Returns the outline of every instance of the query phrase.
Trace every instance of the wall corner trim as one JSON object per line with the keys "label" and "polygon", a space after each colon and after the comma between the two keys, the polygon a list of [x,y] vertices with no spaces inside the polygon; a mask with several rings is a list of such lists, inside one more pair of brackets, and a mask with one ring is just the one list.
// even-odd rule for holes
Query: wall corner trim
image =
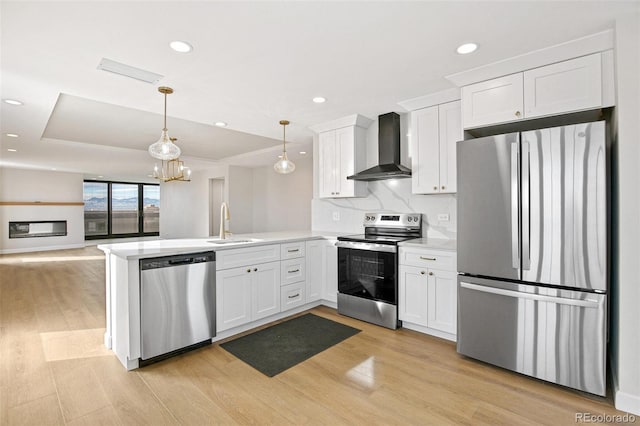
{"label": "wall corner trim", "polygon": [[613,366],[611,366],[612,388],[614,403],[616,409],[640,416],[640,395],[635,395],[624,392],[619,389],[619,385],[618,383],[617,376],[613,370]]}

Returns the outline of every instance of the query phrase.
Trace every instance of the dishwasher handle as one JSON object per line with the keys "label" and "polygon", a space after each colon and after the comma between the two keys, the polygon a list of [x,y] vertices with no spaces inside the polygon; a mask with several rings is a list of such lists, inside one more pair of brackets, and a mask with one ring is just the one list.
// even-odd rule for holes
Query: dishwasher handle
{"label": "dishwasher handle", "polygon": [[177,255],[140,259],[140,270],[146,270],[180,266],[185,265],[207,262],[215,262],[215,251],[208,251],[210,252],[177,254]]}
{"label": "dishwasher handle", "polygon": [[168,261],[169,265],[173,266],[176,265],[190,264],[195,263],[194,260],[194,258],[190,257],[189,258],[177,259],[172,259]]}

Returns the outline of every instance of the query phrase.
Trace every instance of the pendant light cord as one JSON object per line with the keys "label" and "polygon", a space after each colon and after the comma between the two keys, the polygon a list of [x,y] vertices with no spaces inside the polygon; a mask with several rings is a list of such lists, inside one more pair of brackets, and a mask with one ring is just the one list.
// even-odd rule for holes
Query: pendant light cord
{"label": "pendant light cord", "polygon": [[167,117],[167,93],[164,93],[164,126],[163,130],[166,131],[167,131],[166,119]]}
{"label": "pendant light cord", "polygon": [[286,153],[286,125],[283,125],[283,153]]}

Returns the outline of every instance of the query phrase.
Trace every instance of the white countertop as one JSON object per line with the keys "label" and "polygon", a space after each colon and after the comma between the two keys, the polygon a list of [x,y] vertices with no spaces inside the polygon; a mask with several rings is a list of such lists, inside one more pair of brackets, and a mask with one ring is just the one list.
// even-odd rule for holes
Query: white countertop
{"label": "white countertop", "polygon": [[420,238],[404,241],[399,243],[399,247],[412,247],[430,249],[439,250],[456,251],[456,240],[448,239]]}
{"label": "white countertop", "polygon": [[128,260],[204,251],[218,251],[251,246],[286,243],[304,240],[327,238],[333,238],[341,234],[337,234],[329,232],[309,231],[284,231],[280,232],[254,233],[250,234],[234,234],[227,240],[240,240],[247,239],[258,240],[247,243],[217,245],[210,242],[218,239],[217,237],[182,239],[161,239],[157,240],[97,245],[97,248],[108,254],[112,254]]}

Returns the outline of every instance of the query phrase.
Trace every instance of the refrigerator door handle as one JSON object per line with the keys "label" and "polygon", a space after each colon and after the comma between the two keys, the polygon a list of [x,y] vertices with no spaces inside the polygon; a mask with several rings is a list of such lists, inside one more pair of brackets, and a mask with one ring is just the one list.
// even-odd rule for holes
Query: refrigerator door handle
{"label": "refrigerator door handle", "polygon": [[519,155],[518,142],[512,142],[511,145],[511,221],[511,242],[512,262],[512,266],[515,270],[520,268],[519,246],[519,194],[518,164],[519,165],[518,157]]}
{"label": "refrigerator door handle", "polygon": [[529,143],[523,141],[521,145],[522,147],[522,169],[521,173],[522,187],[522,252],[522,266],[523,270],[529,270],[531,266],[530,251],[530,147]]}
{"label": "refrigerator door handle", "polygon": [[588,308],[600,308],[600,304],[599,301],[591,299],[574,299],[562,297],[549,296],[537,294],[516,291],[484,286],[465,282],[460,282],[460,286],[467,289],[487,293],[510,297],[514,297],[519,299],[523,299],[539,301],[565,305],[576,306]]}

